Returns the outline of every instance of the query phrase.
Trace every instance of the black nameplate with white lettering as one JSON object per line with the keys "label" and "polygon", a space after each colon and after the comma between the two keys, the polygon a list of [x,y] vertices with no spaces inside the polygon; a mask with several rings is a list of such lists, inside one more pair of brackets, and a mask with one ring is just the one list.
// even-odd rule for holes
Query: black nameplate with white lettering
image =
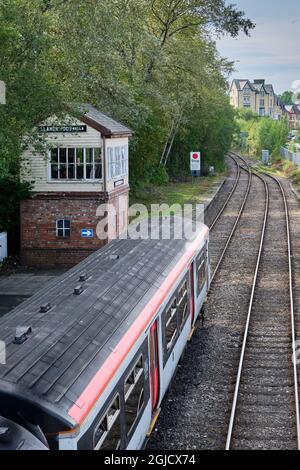
{"label": "black nameplate with white lettering", "polygon": [[69,126],[65,125],[67,126],[40,126],[39,129],[40,132],[49,133],[82,133],[87,132],[87,126],[85,125],[73,125]]}

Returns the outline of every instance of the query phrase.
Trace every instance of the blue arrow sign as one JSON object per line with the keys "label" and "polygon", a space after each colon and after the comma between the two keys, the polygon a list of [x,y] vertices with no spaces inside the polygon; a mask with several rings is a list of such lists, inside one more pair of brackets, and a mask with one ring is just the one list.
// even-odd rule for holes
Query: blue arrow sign
{"label": "blue arrow sign", "polygon": [[83,229],[82,228],[81,233],[82,238],[93,238],[94,236],[94,230],[90,229]]}

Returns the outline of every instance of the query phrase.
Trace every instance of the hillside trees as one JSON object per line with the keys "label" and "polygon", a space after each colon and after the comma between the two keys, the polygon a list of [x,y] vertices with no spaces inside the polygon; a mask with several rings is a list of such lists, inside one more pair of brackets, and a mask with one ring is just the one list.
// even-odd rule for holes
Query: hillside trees
{"label": "hillside trees", "polygon": [[[89,101],[132,127],[135,132],[131,150],[131,184],[148,177],[159,165],[172,171],[172,161],[184,159],[184,165],[188,159],[186,151],[193,145],[187,141],[191,135],[191,114],[201,116],[202,120],[193,120],[194,133],[198,133],[197,144],[210,145],[205,140],[209,128],[216,126],[217,116],[226,117],[225,121],[219,120],[223,129],[222,136],[227,145],[219,145],[215,158],[223,158],[231,138],[232,117],[226,97],[227,85],[224,78],[232,68],[232,64],[220,58],[211,37],[212,30],[219,34],[227,33],[235,36],[242,29],[247,35],[254,25],[233,8],[225,6],[225,2],[217,0],[203,1],[173,0],[169,1],[155,0],[123,0],[102,2],[74,0],[55,7],[56,29],[60,37],[59,52],[56,56],[55,65],[64,79],[64,87],[71,100]],[[177,139],[184,140],[184,146],[179,147]]]}
{"label": "hillside trees", "polygon": [[[212,36],[224,34],[236,36],[240,30],[248,34],[254,26],[237,8],[222,0],[21,0],[2,0],[0,7],[0,79],[7,83],[7,105],[0,107],[0,170],[3,174],[16,166],[24,145],[24,138],[31,129],[48,115],[62,113],[66,102],[89,102],[133,128],[135,133],[131,150],[131,183],[148,178],[159,165],[172,171],[173,163],[186,161],[188,149],[194,146],[210,149],[211,157],[222,159],[231,139],[233,120],[226,95],[227,87],[225,78],[232,68],[232,64],[218,56]],[[35,142],[39,142],[39,136],[34,135]]]}

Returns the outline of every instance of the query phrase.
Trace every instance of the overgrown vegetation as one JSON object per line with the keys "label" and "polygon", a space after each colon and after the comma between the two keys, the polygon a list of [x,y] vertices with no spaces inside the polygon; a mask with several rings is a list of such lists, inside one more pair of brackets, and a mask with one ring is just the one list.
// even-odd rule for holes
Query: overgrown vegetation
{"label": "overgrown vegetation", "polygon": [[281,158],[276,158],[272,165],[268,167],[260,163],[255,166],[257,170],[262,172],[269,173],[278,177],[285,178],[289,178],[292,182],[295,187],[299,192],[300,188],[300,167],[294,164],[289,161],[280,159]]}
{"label": "overgrown vegetation", "polygon": [[142,190],[138,190],[134,193],[132,193],[130,203],[133,204],[137,203],[145,205],[150,211],[152,204],[166,204],[170,206],[178,204],[182,207],[186,204],[202,204],[212,190],[212,186],[217,184],[219,181],[219,177],[205,177],[200,180],[196,179],[192,182],[182,182],[159,185],[147,184]]}
{"label": "overgrown vegetation", "polygon": [[248,110],[238,110],[236,118],[236,122],[238,130],[235,137],[235,142],[238,147],[245,150],[250,156],[261,156],[263,150],[269,150],[272,157],[275,158],[279,156],[280,152],[280,148],[286,144],[288,138],[289,130],[288,125],[286,120],[275,121],[268,117],[260,117],[255,113]]}
{"label": "overgrown vegetation", "polygon": [[7,231],[9,236],[8,238],[9,242],[9,251],[14,254],[19,241],[19,220],[20,200],[24,199],[28,196],[30,189],[30,184],[20,182],[18,177],[8,174],[0,177],[0,232]]}

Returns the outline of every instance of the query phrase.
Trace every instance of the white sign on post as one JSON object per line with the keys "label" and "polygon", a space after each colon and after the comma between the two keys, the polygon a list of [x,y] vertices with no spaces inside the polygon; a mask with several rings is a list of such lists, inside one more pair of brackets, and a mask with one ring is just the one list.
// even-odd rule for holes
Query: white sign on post
{"label": "white sign on post", "polygon": [[270,158],[270,154],[269,150],[263,150],[262,153],[262,160],[265,165],[268,165]]}
{"label": "white sign on post", "polygon": [[193,172],[201,172],[201,152],[191,152],[190,156],[191,170]]}

